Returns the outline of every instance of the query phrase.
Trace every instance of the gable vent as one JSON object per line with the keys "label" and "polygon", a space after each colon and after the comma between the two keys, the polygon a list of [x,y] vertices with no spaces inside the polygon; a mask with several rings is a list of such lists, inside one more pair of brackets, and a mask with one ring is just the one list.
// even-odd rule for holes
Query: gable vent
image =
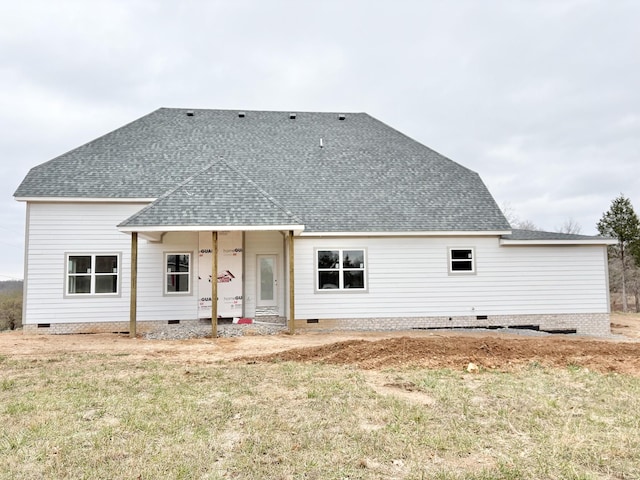
{"label": "gable vent", "polygon": [[246,114],[244,113],[246,112],[238,112],[238,117],[240,118],[244,118]]}
{"label": "gable vent", "polygon": [[296,119],[297,114],[295,113],[290,113],[289,115],[289,119]]}
{"label": "gable vent", "polygon": [[194,116],[194,111],[192,110],[188,110],[187,112],[186,110],[186,115],[190,117]]}
{"label": "gable vent", "polygon": [[338,119],[342,121],[346,119],[346,115],[344,114],[339,114],[338,117]]}

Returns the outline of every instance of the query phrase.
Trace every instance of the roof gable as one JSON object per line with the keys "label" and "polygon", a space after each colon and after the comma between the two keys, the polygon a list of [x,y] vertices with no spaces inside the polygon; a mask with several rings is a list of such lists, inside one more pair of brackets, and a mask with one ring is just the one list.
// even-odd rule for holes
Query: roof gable
{"label": "roof gable", "polygon": [[302,225],[302,222],[240,173],[235,171],[220,161],[210,165],[120,224],[119,227],[159,227],[160,231],[163,227],[178,226],[196,226],[200,225],[233,227],[248,226],[269,226]]}

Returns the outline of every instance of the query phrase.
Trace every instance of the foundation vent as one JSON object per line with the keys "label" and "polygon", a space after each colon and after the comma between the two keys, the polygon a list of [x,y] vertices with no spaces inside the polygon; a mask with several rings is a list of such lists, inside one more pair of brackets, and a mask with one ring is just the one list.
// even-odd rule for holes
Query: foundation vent
{"label": "foundation vent", "polygon": [[340,121],[344,121],[346,119],[346,115],[344,114],[340,114],[339,113],[338,118]]}
{"label": "foundation vent", "polygon": [[194,115],[194,111],[193,110],[190,110],[186,111],[186,116],[191,117],[195,116]]}
{"label": "foundation vent", "polygon": [[293,119],[292,120],[296,119],[297,115],[296,113],[290,113],[289,115],[289,119]]}
{"label": "foundation vent", "polygon": [[238,117],[240,118],[244,118],[246,116],[245,112],[238,112]]}

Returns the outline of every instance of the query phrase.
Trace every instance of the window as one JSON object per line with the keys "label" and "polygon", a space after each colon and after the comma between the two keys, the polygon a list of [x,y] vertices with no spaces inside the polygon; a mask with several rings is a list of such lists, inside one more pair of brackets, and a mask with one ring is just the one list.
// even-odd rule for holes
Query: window
{"label": "window", "polygon": [[166,273],[165,286],[165,294],[176,294],[181,293],[185,294],[191,292],[190,285],[190,281],[191,253],[167,253],[165,256]]}
{"label": "window", "polygon": [[119,294],[119,254],[67,254],[67,280],[66,295],[90,295]]}
{"label": "window", "polygon": [[474,250],[471,248],[450,248],[449,251],[450,269],[450,273],[475,273],[475,267]]}
{"label": "window", "polygon": [[325,289],[357,289],[364,290],[366,286],[365,263],[365,251],[361,249],[346,250],[338,249],[334,250],[317,250],[317,288],[322,290]]}

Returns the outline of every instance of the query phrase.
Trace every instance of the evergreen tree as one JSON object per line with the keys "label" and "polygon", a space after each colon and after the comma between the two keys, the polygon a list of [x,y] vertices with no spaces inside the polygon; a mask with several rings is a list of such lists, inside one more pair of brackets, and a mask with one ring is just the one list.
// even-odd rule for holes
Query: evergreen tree
{"label": "evergreen tree", "polygon": [[633,208],[630,200],[621,195],[614,199],[609,210],[605,212],[597,225],[597,229],[601,235],[611,237],[617,239],[618,243],[612,251],[621,261],[622,270],[622,293],[623,311],[627,312],[626,281],[626,273],[625,254],[629,247],[640,239],[640,221]]}

